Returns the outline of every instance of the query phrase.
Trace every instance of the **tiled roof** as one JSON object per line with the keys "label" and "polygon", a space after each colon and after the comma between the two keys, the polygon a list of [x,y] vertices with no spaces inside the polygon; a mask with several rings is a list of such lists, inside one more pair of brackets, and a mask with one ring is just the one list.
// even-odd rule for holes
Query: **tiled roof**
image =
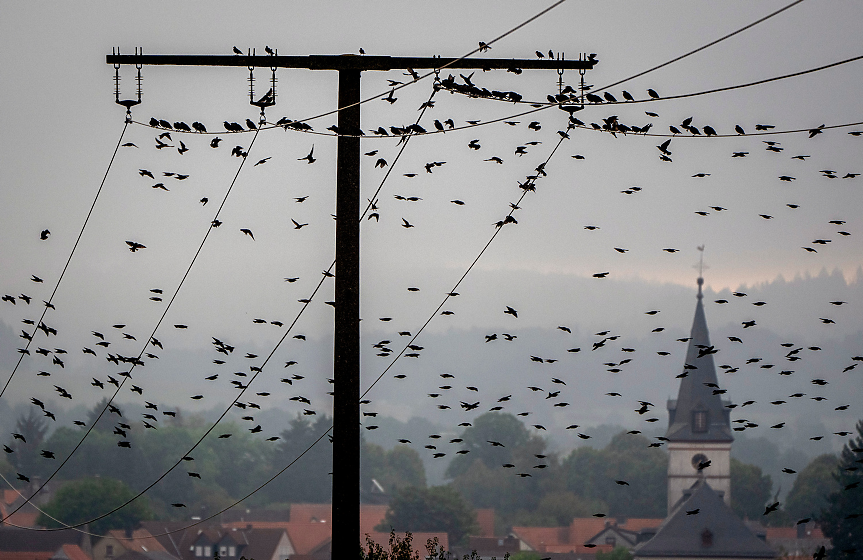
{"label": "tiled roof", "polygon": [[40,551],[42,552],[22,552],[0,551],[0,560],[50,560],[54,552]]}
{"label": "tiled roof", "polygon": [[494,536],[495,514],[495,510],[490,508],[486,508],[482,509],[477,509],[476,514],[477,522],[479,526],[479,534],[475,536],[489,537]]}
{"label": "tiled roof", "polygon": [[766,527],[763,529],[768,540],[781,539],[796,539],[800,538],[807,539],[821,539],[825,538],[820,527],[808,528],[806,529],[803,537],[799,537],[797,532],[798,528],[796,527]]}
{"label": "tiled roof", "polygon": [[331,535],[331,524],[327,523],[313,523],[291,522],[284,525],[290,541],[297,554],[308,554],[326,541],[330,539]]}
{"label": "tiled roof", "polygon": [[281,541],[286,532],[283,528],[272,528],[262,529],[257,528],[243,532],[249,544],[241,553],[248,558],[260,560],[266,560],[274,556]]}
{"label": "tiled roof", "polygon": [[0,527],[0,551],[7,552],[47,552],[51,557],[63,544],[80,544],[82,540],[82,533],[71,529],[67,529],[47,532],[7,527]]}
{"label": "tiled roof", "polygon": [[290,513],[290,521],[295,522],[325,521],[327,523],[332,523],[332,508],[331,504],[291,504]]}
{"label": "tiled roof", "polygon": [[147,551],[155,551],[166,552],[165,548],[147,529],[141,528],[133,531],[131,537],[127,537],[125,531],[121,530],[110,530],[107,534],[118,541],[126,550]]}
{"label": "tiled roof", "polygon": [[663,522],[663,518],[627,518],[624,523],[620,523],[619,526],[627,530],[637,532],[644,528],[657,528]]}
{"label": "tiled roof", "polygon": [[63,544],[59,552],[53,557],[55,560],[61,555],[68,560],[93,560],[92,557],[82,550],[80,546],[73,544]]}

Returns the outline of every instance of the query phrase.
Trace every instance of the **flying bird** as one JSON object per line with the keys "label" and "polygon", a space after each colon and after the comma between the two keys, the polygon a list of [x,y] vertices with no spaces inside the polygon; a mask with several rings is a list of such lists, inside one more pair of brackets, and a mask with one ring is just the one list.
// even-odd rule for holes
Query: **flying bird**
{"label": "flying bird", "polygon": [[314,163],[316,160],[313,156],[314,145],[312,145],[312,147],[308,155],[302,158],[298,158],[298,160],[305,160],[310,164]]}

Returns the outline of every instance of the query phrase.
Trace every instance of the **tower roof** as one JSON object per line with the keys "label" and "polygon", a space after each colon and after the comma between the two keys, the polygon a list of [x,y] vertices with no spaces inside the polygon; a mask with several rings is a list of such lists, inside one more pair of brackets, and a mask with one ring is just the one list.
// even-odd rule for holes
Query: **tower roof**
{"label": "tower roof", "polygon": [[634,558],[668,557],[691,558],[775,558],[776,554],[768,544],[755,535],[712,488],[702,479],[695,483],[682,497],[651,539],[635,548]]}
{"label": "tower roof", "polygon": [[718,389],[718,381],[713,356],[715,350],[710,341],[702,300],[703,296],[702,292],[703,278],[699,277],[696,309],[689,340],[684,368],[677,399],[668,401],[669,425],[666,435],[670,441],[728,442],[733,441],[730,425],[729,409],[725,408]]}

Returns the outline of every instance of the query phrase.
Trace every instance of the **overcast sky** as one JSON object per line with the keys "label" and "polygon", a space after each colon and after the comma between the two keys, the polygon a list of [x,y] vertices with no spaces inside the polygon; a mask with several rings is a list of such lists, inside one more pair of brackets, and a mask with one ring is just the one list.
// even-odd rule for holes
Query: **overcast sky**
{"label": "overcast sky", "polygon": [[[676,284],[682,297],[665,308],[676,320],[666,326],[686,333],[691,320],[699,245],[704,245],[706,287],[716,291],[838,270],[854,285],[863,259],[863,177],[843,177],[863,171],[861,125],[826,130],[810,139],[808,132],[726,138],[676,137],[669,146],[671,163],[659,159],[663,136],[616,135],[580,128],[570,132],[515,215],[518,224],[506,225],[445,308],[456,314],[436,317],[428,329],[439,334],[460,329],[575,326],[645,334],[651,330],[642,313],[662,303],[634,284]],[[0,293],[33,295],[34,304],[0,305],[0,320],[17,332],[55,287],[124,128],[124,109],[113,102],[113,68],[104,62],[113,47],[150,54],[227,54],[270,46],[283,55],[365,53],[406,56],[462,56],[551,4],[494,0],[479,2],[83,2],[3,3],[0,29]],[[92,329],[109,335],[117,352],[137,354],[181,280],[240,164],[229,152],[237,144],[248,150],[253,135],[223,135],[222,121],[257,120],[257,109],[248,104],[248,69],[237,68],[144,67],[142,104],[133,109],[134,120],[200,121],[224,139],[216,150],[208,146],[213,136],[172,134],[169,149],[155,149],[157,130],[131,123],[112,165],[98,202],[45,321],[58,328],[62,336],[36,345],[67,346],[76,371],[85,371],[79,347],[95,345]],[[498,123],[412,139],[379,195],[379,220],[362,222],[363,333],[370,339],[419,328],[479,253],[521,194],[518,184],[552,153],[567,114],[554,108]],[[157,336],[173,348],[204,348],[212,336],[266,350],[285,329],[252,323],[257,318],[289,324],[333,259],[336,138],[275,129],[260,132],[219,219]],[[584,79],[598,88],[655,66],[727,34],[783,6],[785,1],[582,2],[570,0],[476,56],[535,58],[535,52],[596,53],[599,63]],[[651,88],[663,96],[682,95],[779,76],[857,56],[863,12],[858,2],[810,0],[712,48],[610,90],[620,100],[623,88],[642,101]],[[729,92],[639,104],[588,107],[576,115],[587,124],[617,114],[620,121],[663,135],[686,119],[731,136],[737,123],[749,134],[763,123],[776,133],[863,121],[861,61],[811,74]],[[266,117],[301,119],[336,109],[337,76],[332,71],[278,70],[278,99]],[[440,93],[420,124],[431,130],[435,120],[486,121],[524,112],[530,106]],[[394,93],[395,104],[376,99],[362,106],[363,129],[411,124],[433,89],[428,78]],[[555,71],[475,72],[473,83],[541,101],[558,89]],[[399,150],[396,139],[364,138],[362,177],[363,199],[371,197]],[[292,332],[322,339],[332,328],[332,282],[328,281]],[[831,293],[811,293],[799,330],[822,328],[819,317],[861,316],[861,300],[830,307]],[[11,395],[51,394],[53,383],[33,376],[47,365],[34,355],[9,386]],[[388,80],[409,81],[400,71],[364,73],[362,97],[389,91]],[[122,98],[134,96],[134,68],[122,67]],[[88,375],[64,381],[91,399]],[[256,69],[257,95],[267,91],[270,71]],[[333,115],[308,122],[322,132],[337,120]],[[754,310],[748,307],[727,321],[752,319]],[[578,86],[578,72],[567,71],[563,83]],[[507,304],[520,310],[519,321],[502,313]],[[147,247],[134,253],[127,250],[130,239]],[[432,161],[447,162],[427,174],[424,165]],[[164,290],[164,302],[154,302],[152,289]],[[164,171],[190,175],[179,182]],[[119,331],[131,333],[138,341],[122,340]],[[313,145],[315,162],[302,161]],[[185,394],[171,404],[188,406]],[[764,327],[782,331],[779,320]],[[190,151],[178,154],[179,139]],[[326,356],[315,366],[326,372]],[[445,360],[429,369],[448,369]]]}

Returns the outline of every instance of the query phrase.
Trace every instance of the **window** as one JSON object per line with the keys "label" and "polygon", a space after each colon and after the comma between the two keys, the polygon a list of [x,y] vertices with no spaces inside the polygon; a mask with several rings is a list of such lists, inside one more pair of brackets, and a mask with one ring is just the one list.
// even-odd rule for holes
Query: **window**
{"label": "window", "polygon": [[226,554],[230,557],[235,557],[236,555],[236,549],[234,546],[230,546],[229,548],[228,546],[228,554]]}
{"label": "window", "polygon": [[208,557],[208,558],[212,556],[212,550],[211,546],[204,546],[203,549],[203,556]]}
{"label": "window", "polygon": [[201,557],[203,554],[203,548],[200,546],[196,546],[195,549],[195,556],[197,557]]}
{"label": "window", "polygon": [[615,546],[616,542],[616,538],[613,536],[607,536],[605,539],[605,544],[613,546]]}
{"label": "window", "polygon": [[106,558],[110,558],[114,556],[114,549],[113,545],[106,545]]}
{"label": "window", "polygon": [[226,556],[227,556],[227,547],[225,546],[220,546],[219,550],[219,554],[221,557]]}
{"label": "window", "polygon": [[692,422],[692,431],[696,433],[703,433],[708,431],[708,412],[705,410],[699,410],[693,411]]}
{"label": "window", "polygon": [[713,533],[709,529],[705,529],[701,534],[701,543],[702,547],[711,547],[713,544]]}

